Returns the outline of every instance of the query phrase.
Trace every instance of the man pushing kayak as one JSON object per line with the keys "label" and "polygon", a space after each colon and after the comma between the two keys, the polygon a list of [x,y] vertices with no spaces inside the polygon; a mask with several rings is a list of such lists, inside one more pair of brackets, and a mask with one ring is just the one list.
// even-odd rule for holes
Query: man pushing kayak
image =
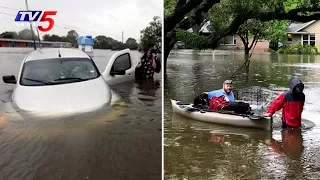
{"label": "man pushing kayak", "polygon": [[304,105],[305,101],[305,95],[303,92],[304,88],[304,84],[302,82],[298,77],[294,76],[291,80],[290,85],[290,90],[283,93],[272,102],[265,115],[265,116],[270,117],[277,111],[283,108],[282,113],[282,128],[294,128],[301,127],[301,119]]}

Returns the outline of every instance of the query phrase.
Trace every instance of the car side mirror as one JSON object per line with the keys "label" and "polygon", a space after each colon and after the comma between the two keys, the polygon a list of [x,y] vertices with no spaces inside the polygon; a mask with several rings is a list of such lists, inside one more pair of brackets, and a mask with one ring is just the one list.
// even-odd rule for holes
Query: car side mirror
{"label": "car side mirror", "polygon": [[11,84],[16,84],[16,79],[14,75],[9,75],[1,77],[3,78],[4,83]]}
{"label": "car side mirror", "polygon": [[110,75],[114,76],[115,75],[125,75],[126,71],[124,70],[120,71],[112,71],[111,70]]}

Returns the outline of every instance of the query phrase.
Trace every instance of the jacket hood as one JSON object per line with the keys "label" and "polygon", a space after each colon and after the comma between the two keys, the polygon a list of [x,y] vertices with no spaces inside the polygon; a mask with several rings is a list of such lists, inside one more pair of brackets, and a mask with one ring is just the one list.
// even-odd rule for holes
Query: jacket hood
{"label": "jacket hood", "polygon": [[294,87],[298,85],[299,84],[303,84],[303,83],[298,77],[294,76],[295,77],[292,77],[289,88],[290,88],[290,92],[293,92]]}

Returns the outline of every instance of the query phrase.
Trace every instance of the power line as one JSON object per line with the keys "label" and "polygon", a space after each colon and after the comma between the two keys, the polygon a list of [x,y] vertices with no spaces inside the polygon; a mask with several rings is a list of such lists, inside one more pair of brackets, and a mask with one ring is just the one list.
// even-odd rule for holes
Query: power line
{"label": "power line", "polygon": [[0,14],[2,14],[10,16],[17,16],[12,14],[1,12],[0,12]]}
{"label": "power line", "polygon": [[12,10],[16,10],[15,11],[20,9],[9,8],[11,7],[0,6],[0,8]]}

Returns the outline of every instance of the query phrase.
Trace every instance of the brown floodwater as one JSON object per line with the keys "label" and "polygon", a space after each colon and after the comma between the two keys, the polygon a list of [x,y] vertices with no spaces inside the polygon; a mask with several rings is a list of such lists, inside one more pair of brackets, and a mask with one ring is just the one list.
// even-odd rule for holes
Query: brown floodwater
{"label": "brown floodwater", "polygon": [[[31,118],[6,107],[10,101],[14,86],[5,84],[1,80],[0,87],[0,179],[9,180],[22,179],[26,180],[89,179],[161,179],[162,157],[161,132],[161,74],[155,74],[155,81],[146,83],[130,82],[110,87],[120,97],[111,107],[107,107],[88,113],[56,118]],[[23,58],[31,49],[17,48],[0,48],[0,75],[17,75]],[[94,61],[102,73],[109,59],[115,51],[101,50],[95,50],[93,55]],[[134,57],[137,61],[141,55],[139,52],[133,52]]]}
{"label": "brown floodwater", "polygon": [[[273,132],[259,130],[226,126],[200,122],[174,114],[172,112],[170,99],[176,99],[188,103],[193,102],[194,97],[202,92],[222,88],[222,82],[230,77],[245,61],[243,53],[221,52],[213,53],[209,51],[175,50],[169,55],[167,74],[164,85],[164,119],[164,153],[165,179],[286,179],[320,179],[320,156],[319,152],[320,144],[320,93],[320,56],[304,55],[282,55],[263,53],[256,53],[251,57],[250,67],[241,69],[232,79],[234,88],[238,93],[239,99],[246,100],[255,105],[257,113],[263,113],[273,99],[288,88],[290,76],[295,75],[300,77],[305,84],[306,101],[303,114],[303,129],[299,131],[281,131],[280,124],[281,110],[274,117]],[[258,88],[265,98],[253,96]]]}

